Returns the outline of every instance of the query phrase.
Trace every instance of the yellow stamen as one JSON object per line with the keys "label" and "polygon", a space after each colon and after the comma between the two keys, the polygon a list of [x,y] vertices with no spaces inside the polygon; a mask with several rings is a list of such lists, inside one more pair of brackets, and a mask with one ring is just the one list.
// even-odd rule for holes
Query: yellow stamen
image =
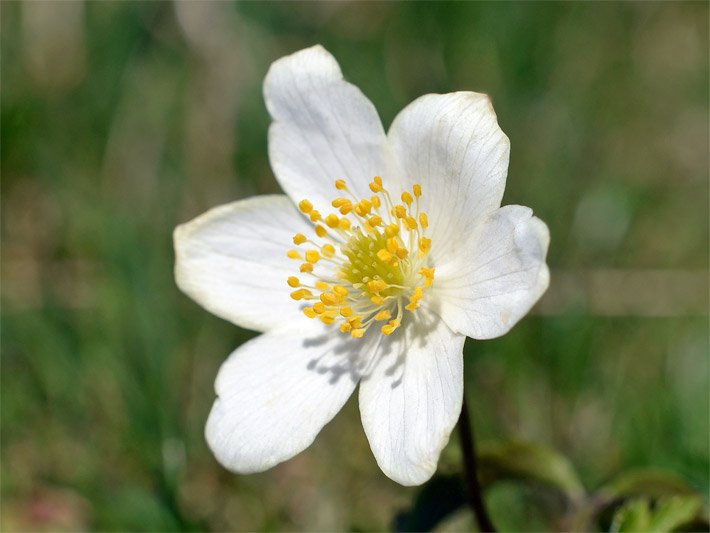
{"label": "yellow stamen", "polygon": [[337,285],[333,287],[333,292],[338,295],[342,297],[348,296],[349,292],[347,288]]}
{"label": "yellow stamen", "polygon": [[391,313],[387,310],[383,310],[381,311],[375,315],[375,319],[376,321],[380,321],[387,320],[391,318]]}
{"label": "yellow stamen", "polygon": [[339,299],[336,295],[332,293],[325,292],[320,295],[320,297],[321,301],[326,305],[331,305],[329,306],[335,305],[339,303]]}
{"label": "yellow stamen", "polygon": [[368,223],[371,227],[375,227],[380,225],[382,221],[382,217],[375,215],[368,219]]}
{"label": "yellow stamen", "polygon": [[326,244],[322,246],[321,251],[322,255],[327,258],[332,258],[335,254],[335,248],[330,244]]}
{"label": "yellow stamen", "polygon": [[323,323],[328,325],[332,324],[335,320],[335,316],[328,314],[323,314],[319,316],[319,318]]}
{"label": "yellow stamen", "polygon": [[333,214],[329,214],[325,219],[327,226],[331,228],[335,228],[339,226],[339,218],[335,215]]}
{"label": "yellow stamen", "polygon": [[419,240],[418,245],[419,243],[419,249],[422,254],[427,254],[431,247],[431,240],[425,237],[420,237]]}
{"label": "yellow stamen", "polygon": [[313,205],[308,200],[304,199],[305,200],[300,201],[298,205],[299,209],[302,213],[306,214],[310,213],[313,209]]}
{"label": "yellow stamen", "polygon": [[[426,259],[431,247],[431,240],[426,237],[425,231],[429,226],[427,215],[420,211],[421,186],[415,183],[411,190],[400,193],[401,204],[393,205],[392,197],[379,176],[375,176],[369,186],[373,195],[366,198],[355,198],[343,178],[335,181],[335,189],[346,191],[349,197],[339,196],[330,202],[336,212],[322,216],[306,198],[298,203],[298,209],[314,222],[314,231],[319,239],[310,250],[288,250],[287,256],[300,261],[300,271],[315,278],[311,281],[303,282],[296,276],[287,277],[287,285],[292,288],[291,298],[298,301],[306,300],[313,304],[302,309],[305,316],[318,319],[326,325],[336,324],[341,332],[361,339],[372,324],[383,323],[378,327],[383,335],[390,335],[398,328],[404,311],[416,312],[426,291],[434,283],[434,268],[429,266]],[[296,246],[311,242],[307,236],[297,232],[291,239]]]}

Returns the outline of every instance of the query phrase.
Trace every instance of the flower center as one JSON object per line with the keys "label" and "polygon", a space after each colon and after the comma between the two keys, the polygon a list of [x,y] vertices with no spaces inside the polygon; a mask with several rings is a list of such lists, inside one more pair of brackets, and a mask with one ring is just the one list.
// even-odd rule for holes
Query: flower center
{"label": "flower center", "polygon": [[292,275],[286,282],[295,290],[290,295],[295,300],[309,302],[303,311],[307,317],[320,320],[326,324],[338,323],[341,331],[359,339],[371,325],[381,323],[380,331],[387,336],[400,327],[405,310],[414,313],[418,307],[426,289],[433,285],[435,269],[428,267],[427,259],[432,242],[424,235],[428,225],[427,215],[419,210],[419,199],[422,193],[421,185],[414,185],[411,192],[406,191],[401,194],[401,204],[395,204],[380,177],[376,176],[369,186],[374,195],[369,198],[358,199],[349,190],[344,180],[337,180],[334,187],[348,195],[334,199],[332,205],[340,214],[332,213],[323,218],[307,199],[299,202],[298,207],[315,225],[314,229],[319,243],[299,233],[293,237],[294,244],[308,246],[303,253],[297,249],[288,250],[288,257],[301,262],[300,272],[314,280],[304,281]]}

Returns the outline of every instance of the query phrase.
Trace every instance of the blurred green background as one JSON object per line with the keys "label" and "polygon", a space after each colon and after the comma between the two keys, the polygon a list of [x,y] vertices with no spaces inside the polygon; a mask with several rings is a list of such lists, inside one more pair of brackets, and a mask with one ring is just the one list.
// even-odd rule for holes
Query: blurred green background
{"label": "blurred green background", "polygon": [[[253,336],[203,311],[174,287],[172,228],[213,206],[247,196],[278,191],[267,157],[266,134],[269,122],[260,86],[270,63],[281,56],[320,42],[338,58],[345,75],[375,102],[386,128],[400,109],[422,93],[473,90],[489,93],[513,148],[505,202],[529,205],[551,227],[551,289],[534,311],[503,339],[466,343],[467,392],[480,439],[520,438],[544,443],[569,456],[590,490],[628,467],[653,466],[674,471],[708,492],[708,3],[331,3],[1,2],[2,148],[2,530],[100,529],[105,530],[376,530],[390,528],[395,514],[409,506],[418,490],[393,484],[376,468],[352,400],[305,453],[263,474],[236,477],[220,468],[202,439],[218,366],[232,349]],[[494,520],[503,529],[528,530],[555,528],[527,491],[505,483],[486,493]],[[458,442],[453,438],[439,463],[442,473],[459,470]]]}

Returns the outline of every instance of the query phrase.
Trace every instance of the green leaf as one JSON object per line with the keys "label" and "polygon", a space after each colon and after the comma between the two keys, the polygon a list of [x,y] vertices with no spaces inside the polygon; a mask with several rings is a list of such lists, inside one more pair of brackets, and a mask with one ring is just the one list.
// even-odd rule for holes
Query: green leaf
{"label": "green leaf", "polygon": [[639,496],[645,496],[653,498],[670,495],[688,495],[695,494],[696,490],[683,478],[675,474],[658,470],[645,469],[625,472],[619,475],[611,482],[600,489],[599,494],[606,500]]}
{"label": "green leaf", "polygon": [[693,521],[698,517],[702,505],[700,497],[696,496],[673,496],[660,499],[655,507],[651,523],[651,530],[660,532],[673,531],[677,528]]}
{"label": "green leaf", "polygon": [[486,486],[501,480],[515,480],[527,483],[536,483],[548,486],[560,491],[573,501],[584,497],[585,491],[573,467],[567,458],[553,450],[537,444],[514,441],[505,442],[485,443],[480,446],[478,457],[481,483]]}
{"label": "green leaf", "polygon": [[636,532],[668,533],[674,531],[681,526],[691,523],[697,519],[702,504],[699,496],[673,496],[659,499],[652,511],[647,498],[638,498],[630,500],[615,513],[610,529],[611,533]]}
{"label": "green leaf", "polygon": [[639,498],[630,501],[617,510],[611,523],[610,533],[637,532],[648,532],[651,521],[651,515],[648,500]]}

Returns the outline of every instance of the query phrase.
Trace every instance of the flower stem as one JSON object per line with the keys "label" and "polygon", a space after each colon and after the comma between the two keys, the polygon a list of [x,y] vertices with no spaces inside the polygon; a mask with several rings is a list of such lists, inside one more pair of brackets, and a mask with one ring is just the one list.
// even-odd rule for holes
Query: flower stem
{"label": "flower stem", "polygon": [[458,424],[459,434],[463,457],[464,469],[464,477],[467,489],[468,502],[476,518],[481,532],[495,532],[496,530],[491,521],[485,506],[482,495],[482,491],[477,474],[477,469],[476,454],[473,430],[473,426],[467,408],[465,392],[464,392],[462,408]]}

